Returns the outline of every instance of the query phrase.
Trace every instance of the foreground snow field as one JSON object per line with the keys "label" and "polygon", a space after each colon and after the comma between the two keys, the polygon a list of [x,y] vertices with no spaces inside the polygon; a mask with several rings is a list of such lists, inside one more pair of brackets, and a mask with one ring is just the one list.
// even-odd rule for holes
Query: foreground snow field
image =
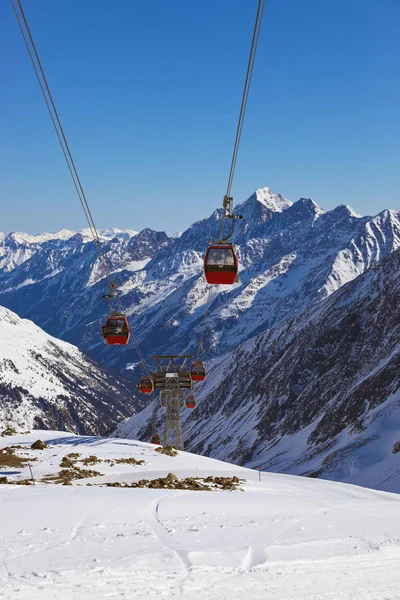
{"label": "foreground snow field", "polygon": [[[31,463],[36,480],[59,472],[61,459],[71,453],[79,453],[79,461],[94,455],[101,461],[87,468],[98,470],[102,476],[74,481],[70,487],[39,483],[34,486],[14,485],[15,481],[29,476],[28,467],[0,467],[0,477],[7,476],[11,484],[0,485],[0,598],[17,600],[89,600],[112,598],[167,598],[209,600],[326,600],[396,600],[400,598],[400,496],[327,481],[264,473],[260,484],[257,472],[182,452],[173,457],[158,454],[152,445],[130,440],[80,437],[62,432],[36,432],[0,438],[0,448],[13,445],[29,446],[38,438],[47,441],[49,448],[42,451],[15,450],[18,454],[38,458]],[[238,490],[205,492],[146,489],[122,489],[97,486],[107,482],[130,482],[164,476],[171,472],[179,477],[218,475],[235,476],[245,479]],[[122,457],[146,461],[141,466],[111,462]]]}

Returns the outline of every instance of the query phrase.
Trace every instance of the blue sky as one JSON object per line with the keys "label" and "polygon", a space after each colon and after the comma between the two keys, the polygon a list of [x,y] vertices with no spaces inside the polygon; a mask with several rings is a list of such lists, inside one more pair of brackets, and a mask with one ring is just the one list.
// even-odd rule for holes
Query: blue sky
{"label": "blue sky", "polygon": [[[100,227],[152,228],[173,233],[210,214],[223,201],[257,0],[22,0],[96,223]],[[374,214],[387,207],[400,209],[400,75],[399,0],[267,0],[262,31],[232,193],[236,203],[243,200],[257,188],[267,186],[294,201],[303,195],[330,209],[340,203],[350,204],[362,214]],[[85,221],[9,4],[4,1],[0,8],[0,195],[2,211],[0,230],[34,232],[84,228]]]}

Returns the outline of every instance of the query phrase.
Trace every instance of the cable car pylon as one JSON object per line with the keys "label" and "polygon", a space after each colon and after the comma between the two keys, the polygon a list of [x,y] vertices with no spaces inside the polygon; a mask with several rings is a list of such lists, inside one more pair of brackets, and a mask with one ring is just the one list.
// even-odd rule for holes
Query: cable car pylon
{"label": "cable car pylon", "polygon": [[[182,408],[192,409],[196,408],[196,401],[192,391],[195,382],[203,381],[206,376],[204,365],[200,360],[187,364],[193,359],[193,355],[187,354],[183,355],[156,355],[150,357],[156,364],[156,368],[147,376],[143,376],[138,385],[139,390],[146,394],[153,394],[154,401],[154,390],[160,390],[159,396],[161,407],[165,409],[165,419],[162,446],[172,446],[179,450],[183,450],[184,446],[180,413]],[[161,439],[157,432],[156,403],[153,407],[153,418],[151,442],[160,445]],[[189,392],[185,400],[186,389]]]}

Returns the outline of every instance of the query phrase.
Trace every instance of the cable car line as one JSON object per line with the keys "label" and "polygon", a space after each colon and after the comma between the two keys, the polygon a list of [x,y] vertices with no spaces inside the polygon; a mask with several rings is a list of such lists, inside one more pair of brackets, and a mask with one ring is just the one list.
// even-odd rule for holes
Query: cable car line
{"label": "cable car line", "polygon": [[208,287],[208,292],[205,311],[203,320],[202,327],[198,344],[197,360],[200,360],[205,351],[203,345],[203,341],[205,330],[206,323],[209,310],[209,306],[211,298],[211,293],[212,289],[210,284]]}
{"label": "cable car line", "polygon": [[131,329],[131,336],[137,353],[141,362],[142,368],[143,370],[149,374],[150,374],[150,372],[148,368],[144,357],[142,353],[138,342],[134,332]]}
{"label": "cable car line", "polygon": [[[112,345],[116,344],[125,345],[131,336],[143,369],[147,370],[146,363],[134,333],[130,330],[115,283],[112,278],[111,268],[105,252],[103,243],[100,237],[70,149],[41,62],[20,0],[16,0],[19,10],[19,14],[14,0],[10,0],[11,5],[15,16],[46,105],[49,114],[61,148],[76,191],[96,247],[98,254],[104,265],[109,286],[109,294],[104,296],[108,301],[110,315],[105,326],[102,326],[103,337],[106,343]],[[120,311],[115,311],[111,305],[113,297],[117,300]]]}
{"label": "cable car line", "polygon": [[[238,261],[233,243],[228,241],[232,237],[235,227],[235,221],[244,217],[233,213],[233,200],[231,192],[246,111],[261,27],[266,0],[258,0],[257,9],[245,79],[237,126],[226,191],[223,201],[223,207],[220,221],[218,239],[210,243],[204,258],[204,272],[207,283],[215,285],[222,284],[232,285],[237,279],[239,266]],[[231,220],[231,228],[228,234],[224,236],[225,219]]]}
{"label": "cable car line", "polygon": [[[35,44],[20,0],[17,0],[18,7],[25,27],[26,33],[25,32],[17,11],[14,0],[10,0],[15,15],[28,52],[48,110],[72,178],[88,224],[93,238],[99,249],[103,247],[89,207],[84,190],[79,177],[68,143],[53,99]],[[103,259],[109,278],[111,271],[103,249]],[[29,39],[27,39],[26,32]]]}
{"label": "cable car line", "polygon": [[[226,191],[223,201],[223,210],[220,223],[218,238],[217,242],[211,242],[206,252],[204,260],[204,273],[209,289],[205,312],[198,345],[198,360],[204,351],[203,341],[206,323],[209,312],[209,305],[211,294],[211,284],[232,284],[237,280],[239,264],[233,244],[227,241],[233,236],[235,225],[235,219],[243,219],[242,215],[233,215],[233,200],[231,192],[236,166],[247,105],[252,78],[266,0],[258,0],[257,8],[244,85],[230,167]],[[228,235],[224,235],[224,226],[226,218],[231,220],[231,229]],[[205,368],[203,363],[199,361],[203,368],[205,378]]]}
{"label": "cable car line", "polygon": [[[137,387],[143,394],[153,394],[153,443],[160,443],[160,439],[156,431],[156,405],[154,401],[154,388],[153,374],[149,371],[135,335],[130,329],[112,274],[111,267],[98,231],[57,111],[41,62],[20,0],[10,0],[11,4],[54,128],[76,191],[97,250],[99,257],[103,263],[109,285],[109,293],[102,297],[108,300],[109,314],[106,324],[101,326],[104,341],[108,344],[126,345],[131,336],[143,369],[146,373]],[[233,199],[230,195],[235,171],[255,61],[265,4],[265,0],[258,0],[257,9],[245,79],[225,196],[223,200],[223,209],[220,222],[218,240],[209,244],[204,261],[204,272],[206,280],[209,285],[204,316],[199,337],[197,359],[192,364],[187,376],[190,390],[194,382],[203,381],[207,374],[202,358],[205,351],[203,342],[210,304],[212,288],[214,284],[232,284],[237,280],[238,262],[233,243],[228,242],[234,232],[236,219],[243,219],[242,215],[233,215]],[[186,399],[186,407],[192,409],[196,406],[195,398],[191,393]],[[228,235],[223,236],[225,219],[231,220],[231,229]],[[112,307],[112,302],[116,298],[120,311],[115,311]],[[187,381],[184,387],[188,387]]]}
{"label": "cable car line", "polygon": [[11,4],[20,30],[32,65],[38,82],[51,119],[62,151],[65,159],[74,184],[77,193],[86,217],[92,236],[95,237],[93,231],[92,226],[86,213],[86,209],[82,199],[80,191],[76,181],[65,149],[58,129],[44,88],[37,69],[35,62],[24,31],[19,17],[15,7],[13,1],[11,0]]}
{"label": "cable car line", "polygon": [[265,0],[259,0],[258,4],[249,57],[244,87],[240,109],[236,134],[229,175],[226,193],[225,195],[229,197],[230,196],[236,164],[243,126],[252,77],[256,55],[265,4]]}
{"label": "cable car line", "polygon": [[[230,168],[226,192],[223,203],[223,212],[220,225],[219,240],[227,241],[233,233],[234,225],[234,217],[232,213],[232,204],[231,191],[240,144],[244,120],[255,61],[258,43],[266,0],[258,0],[258,3],[249,56],[244,86],[241,103],[235,139]],[[227,217],[232,219],[232,232],[228,237],[222,238],[223,233],[224,221]]]}

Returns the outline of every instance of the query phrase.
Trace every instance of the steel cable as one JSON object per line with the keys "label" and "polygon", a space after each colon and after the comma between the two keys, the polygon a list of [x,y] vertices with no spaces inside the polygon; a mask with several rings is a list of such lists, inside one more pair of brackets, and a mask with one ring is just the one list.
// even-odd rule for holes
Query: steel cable
{"label": "steel cable", "polygon": [[[80,194],[78,194],[80,201],[84,208],[84,213],[94,240],[97,243],[99,254],[102,259],[107,272],[107,276],[111,284],[112,279],[111,276],[111,269],[104,251],[103,245],[99,235],[82,185],[61,123],[44,71],[35,44],[20,0],[17,0],[18,7],[32,48],[47,95],[47,99],[46,104],[49,110],[49,103],[53,111],[52,116],[53,125],[57,124],[59,132],[57,136],[59,140],[61,136],[64,146],[64,155],[67,154],[69,161],[68,165],[71,173],[72,169],[75,187],[79,188]],[[26,45],[29,51],[29,46],[27,40],[15,7],[14,0],[10,0]],[[38,71],[35,64],[35,73],[38,78]],[[29,52],[31,61],[33,61],[32,53]],[[42,93],[44,92],[43,85],[41,85]]]}
{"label": "steel cable", "polygon": [[207,318],[208,316],[209,308],[211,297],[212,286],[210,284],[208,287],[208,292],[205,312],[203,320],[202,327],[198,344],[198,348],[197,359],[198,361],[201,357],[202,353],[204,353],[203,342]]}
{"label": "steel cable", "polygon": [[[26,17],[20,0],[17,0],[18,7],[23,23],[22,22],[16,7],[14,0],[10,0],[11,5],[21,33],[47,108],[61,148],[76,191],[92,236],[96,246],[100,258],[106,270],[106,274],[110,287],[110,292],[115,289],[115,285],[112,279],[112,274],[110,264],[104,250],[104,246],[101,240],[74,161],[48,84]],[[143,368],[148,372],[145,360],[133,331],[131,331],[132,339]],[[114,290],[113,295],[117,300],[119,307],[122,313],[122,304],[119,295]]]}
{"label": "steel cable", "polygon": [[[258,3],[250,50],[244,86],[240,108],[236,132],[226,192],[225,198],[230,197],[231,191],[240,144],[243,126],[247,105],[251,82],[252,78],[256,55],[258,43],[266,0],[259,0]],[[225,216],[225,207],[221,219],[219,234],[219,239],[222,239]]]}
{"label": "steel cable", "polygon": [[[246,110],[252,78],[259,39],[266,0],[258,0],[258,4],[248,60],[244,86],[241,102],[238,120],[227,185],[225,199],[230,197],[233,180],[235,172]],[[198,357],[202,350],[203,340],[207,318],[209,313],[209,305],[211,294],[211,286],[210,286],[202,328],[198,346]],[[224,202],[224,207],[221,219],[218,239],[221,240],[223,236],[224,223],[227,209]]]}

